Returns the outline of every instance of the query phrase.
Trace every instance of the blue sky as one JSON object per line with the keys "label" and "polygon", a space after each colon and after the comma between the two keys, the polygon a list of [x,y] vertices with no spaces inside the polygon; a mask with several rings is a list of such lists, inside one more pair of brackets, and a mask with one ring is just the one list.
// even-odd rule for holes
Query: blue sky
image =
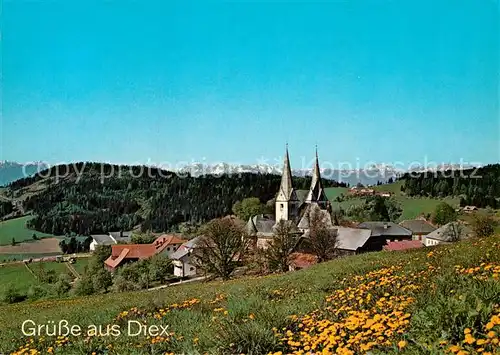
{"label": "blue sky", "polygon": [[22,161],[42,160],[50,163],[89,160],[121,163],[190,161],[256,163],[260,157],[274,158],[282,156],[285,142],[289,142],[292,164],[300,166],[302,157],[312,159],[316,143],[322,160],[360,162],[409,162],[426,158],[438,162],[500,162],[499,83],[499,6],[496,0],[411,1],[363,0],[306,2],[264,1],[211,2],[178,1],[7,1],[3,3],[2,34],[2,139],[0,159]]}

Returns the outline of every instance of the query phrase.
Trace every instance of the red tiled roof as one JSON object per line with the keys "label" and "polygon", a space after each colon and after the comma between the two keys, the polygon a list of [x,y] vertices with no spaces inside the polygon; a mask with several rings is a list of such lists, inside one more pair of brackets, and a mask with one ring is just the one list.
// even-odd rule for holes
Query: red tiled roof
{"label": "red tiled roof", "polygon": [[304,268],[311,266],[317,263],[317,258],[315,255],[306,253],[299,253],[297,252],[290,255],[291,259],[291,264],[293,267]]}
{"label": "red tiled roof", "polygon": [[111,255],[105,262],[106,265],[112,268],[116,268],[127,255],[129,253],[129,249],[125,248],[124,247],[118,257],[114,259],[113,259]]}
{"label": "red tiled roof", "polygon": [[112,245],[112,252],[110,257],[105,262],[105,264],[113,268],[117,267],[123,260],[130,259],[146,259],[163,251],[168,245],[179,244],[186,242],[174,235],[168,235],[164,234],[155,239],[154,243],[148,244],[116,244]]}
{"label": "red tiled roof", "polygon": [[384,246],[384,250],[395,251],[419,248],[423,247],[423,245],[421,241],[417,240],[407,240],[403,241],[391,241],[387,243],[388,244]]}

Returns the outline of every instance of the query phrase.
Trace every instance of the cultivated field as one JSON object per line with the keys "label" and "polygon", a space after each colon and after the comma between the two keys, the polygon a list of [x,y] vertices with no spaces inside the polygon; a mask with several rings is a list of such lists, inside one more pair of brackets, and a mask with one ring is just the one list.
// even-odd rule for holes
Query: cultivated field
{"label": "cultivated field", "polygon": [[[37,349],[44,352],[51,348],[62,354],[88,354],[92,352],[111,354],[156,354],[173,353],[196,354],[279,354],[283,353],[302,354],[313,352],[352,354],[374,353],[395,354],[442,354],[463,351],[495,354],[499,352],[500,316],[500,235],[487,239],[475,239],[446,246],[419,249],[406,252],[377,252],[339,259],[304,270],[280,275],[239,279],[226,282],[215,282],[183,285],[155,291],[121,293],[0,306],[0,348],[6,352],[18,349]],[[82,327],[85,335],[56,338],[21,337],[21,323],[28,317],[40,325],[49,320],[64,320]],[[138,321],[142,324],[168,326],[167,333],[160,337],[128,336],[128,321]],[[87,336],[88,325],[107,325],[118,325],[119,336]]]}
{"label": "cultivated field", "polygon": [[5,245],[0,247],[0,258],[2,254],[60,254],[61,252],[59,246],[60,239],[56,238],[47,237],[47,238],[39,240],[27,242],[23,242],[15,245]]}
{"label": "cultivated field", "polygon": [[[29,263],[28,266],[34,274],[29,272],[28,268],[22,263],[13,263],[0,265],[0,295],[3,295],[4,291],[10,286],[15,286],[21,294],[26,294],[30,286],[39,284],[37,277],[48,271],[53,270],[57,276],[62,273],[68,274],[74,279],[74,275],[70,272],[65,263],[61,263],[52,261],[46,261],[42,262],[37,262]],[[72,265],[80,275],[83,273],[84,269],[88,262],[89,258],[76,258],[76,262]]]}

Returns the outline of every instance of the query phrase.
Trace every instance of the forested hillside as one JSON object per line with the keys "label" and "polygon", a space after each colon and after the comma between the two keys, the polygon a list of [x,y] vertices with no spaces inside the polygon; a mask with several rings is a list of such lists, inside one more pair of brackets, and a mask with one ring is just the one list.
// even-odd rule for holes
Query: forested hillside
{"label": "forested hillside", "polygon": [[480,207],[489,207],[496,208],[500,207],[500,164],[494,164],[475,169],[471,169],[459,171],[430,172],[413,175],[407,174],[402,177],[405,181],[402,190],[409,196],[426,196],[435,197],[460,196],[460,202],[461,206],[468,205],[474,205]]}
{"label": "forested hillside", "polygon": [[[193,177],[188,175],[180,176],[173,173],[155,168],[120,166],[95,163],[80,163],[75,165],[54,167],[33,177],[19,180],[9,185],[11,195],[15,196],[26,190],[34,183],[45,184],[44,190],[27,198],[24,202],[24,209],[35,213],[35,218],[30,221],[30,227],[43,232],[59,235],[71,232],[82,234],[100,233],[117,230],[129,230],[140,224],[143,230],[162,231],[175,230],[181,222],[204,222],[214,218],[229,214],[234,203],[247,197],[257,197],[263,202],[273,199],[278,190],[281,178],[277,175],[251,174]],[[295,177],[294,182],[297,189],[308,189],[311,178]],[[325,187],[338,186],[337,182],[325,180]]]}

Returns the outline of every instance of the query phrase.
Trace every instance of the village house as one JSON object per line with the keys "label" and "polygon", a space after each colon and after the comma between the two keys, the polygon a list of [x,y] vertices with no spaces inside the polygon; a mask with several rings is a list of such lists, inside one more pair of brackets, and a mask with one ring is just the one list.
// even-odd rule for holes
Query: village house
{"label": "village house", "polygon": [[185,241],[174,235],[162,235],[150,244],[116,244],[112,245],[112,251],[111,255],[104,263],[106,268],[110,271],[115,271],[118,267],[127,263],[134,262],[140,260],[147,259],[157,254],[162,254],[168,257],[172,257],[175,252]]}
{"label": "village house", "polygon": [[425,240],[425,236],[437,229],[433,225],[424,219],[415,219],[413,220],[405,220],[399,223],[399,225],[411,231],[412,233],[412,239],[424,242]]}
{"label": "village house", "polygon": [[433,246],[441,244],[448,244],[457,241],[465,239],[471,237],[473,233],[471,229],[467,226],[462,223],[458,222],[450,222],[430,233],[425,236],[425,240],[424,242],[425,246]]}
{"label": "village house", "polygon": [[196,257],[194,254],[196,248],[196,244],[201,237],[196,237],[184,243],[170,256],[173,261],[174,269],[174,275],[182,278],[191,276],[195,276],[197,274],[196,263],[194,259]]}
{"label": "village house", "polygon": [[378,251],[383,250],[383,246],[391,241],[412,240],[412,232],[409,230],[399,225],[392,222],[373,221],[371,222],[364,222],[359,224],[357,228],[367,229],[371,231],[371,237],[368,242],[366,248],[372,251]]}
{"label": "village house", "polygon": [[[332,232],[336,234],[336,256],[339,257],[357,254],[370,251],[371,244],[368,242],[371,237],[371,231],[367,229],[361,229],[336,226],[331,228]],[[299,240],[294,248],[294,252],[291,256],[291,263],[290,270],[296,270],[308,267],[316,263],[317,259],[313,254],[313,252],[309,245],[309,229]]]}
{"label": "village house", "polygon": [[101,234],[91,235],[92,241],[89,248],[91,252],[95,251],[96,247],[99,245],[111,245],[121,243],[129,243],[132,233],[130,230],[125,232],[111,232],[107,234]]}
{"label": "village house", "polygon": [[467,213],[471,213],[478,210],[479,209],[475,206],[465,206],[463,209],[464,212]]}

